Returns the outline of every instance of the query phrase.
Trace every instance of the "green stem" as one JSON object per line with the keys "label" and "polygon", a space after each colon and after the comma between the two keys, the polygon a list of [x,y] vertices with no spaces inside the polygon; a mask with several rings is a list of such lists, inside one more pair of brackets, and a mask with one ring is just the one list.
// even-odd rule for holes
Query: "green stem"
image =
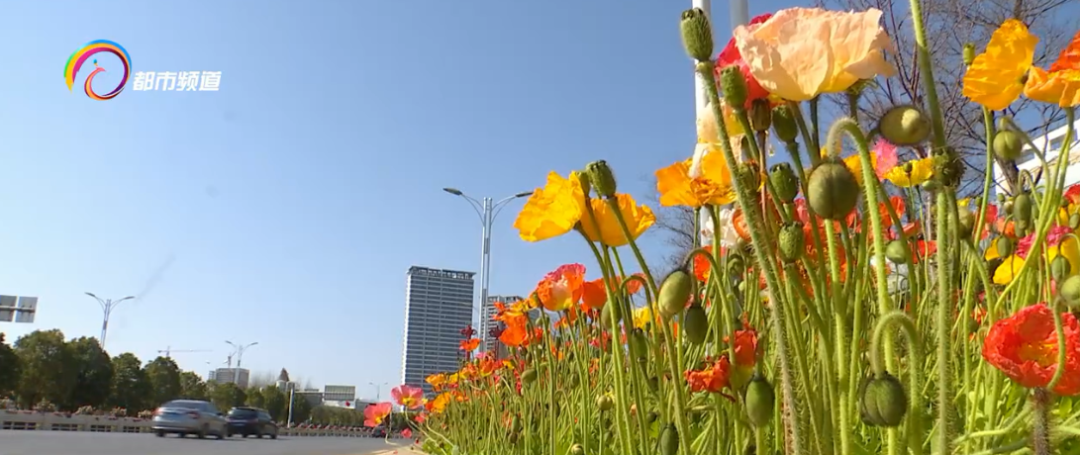
{"label": "green stem", "polygon": [[1044,388],[1035,388],[1032,392],[1032,405],[1034,409],[1034,414],[1032,433],[1032,447],[1034,455],[1051,455],[1051,449],[1049,429],[1050,399],[1050,393]]}
{"label": "green stem", "polygon": [[912,454],[919,455],[923,454],[922,445],[923,426],[922,417],[923,407],[922,400],[922,369],[923,361],[922,357],[923,347],[914,320],[903,311],[895,310],[880,317],[874,330],[871,341],[870,356],[872,367],[876,376],[882,376],[886,371],[881,359],[881,344],[891,325],[897,325],[903,330],[910,346],[910,362],[912,366],[909,370],[909,409],[907,413],[908,421],[908,447]]}
{"label": "green stem", "polygon": [[935,233],[938,247],[937,256],[937,272],[938,308],[936,326],[938,348],[937,359],[938,381],[938,449],[942,455],[952,454],[952,444],[953,438],[951,430],[952,398],[950,384],[952,380],[950,359],[951,355],[950,318],[952,295],[952,286],[950,272],[952,267],[950,250],[952,238],[950,230],[950,202],[955,206],[947,190],[943,189],[938,192],[936,200],[937,224]]}
{"label": "green stem", "polygon": [[917,55],[917,61],[922,78],[922,88],[925,92],[931,116],[931,123],[934,134],[932,142],[935,148],[944,148],[947,143],[943,113],[941,109],[933,72],[933,64],[928,48],[925,28],[920,0],[910,0],[910,14],[912,18],[912,26],[914,30]]}
{"label": "green stem", "polygon": [[[736,190],[738,203],[748,221],[757,261],[765,273],[768,296],[773,308],[769,313],[772,321],[780,367],[782,398],[788,411],[784,416],[791,435],[790,453],[794,455],[803,455],[798,407],[792,376],[790,357],[785,331],[783,295],[776,270],[773,251],[773,239],[765,238],[761,215],[756,206],[750,189],[746,187],[742,179],[734,178],[733,183]],[[717,127],[722,152],[731,175],[737,175],[736,160],[723,117],[714,74],[714,62],[698,62],[697,70],[704,80],[708,98],[712,105],[713,113],[717,121]]]}

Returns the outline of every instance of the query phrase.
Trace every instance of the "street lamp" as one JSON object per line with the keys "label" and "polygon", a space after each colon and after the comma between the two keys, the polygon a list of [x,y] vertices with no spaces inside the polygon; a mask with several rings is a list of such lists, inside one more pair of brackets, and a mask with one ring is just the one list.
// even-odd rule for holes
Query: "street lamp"
{"label": "street lamp", "polygon": [[500,211],[511,201],[515,199],[531,196],[534,191],[523,192],[512,195],[493,203],[492,198],[486,197],[481,201],[467,195],[455,188],[443,188],[444,192],[461,197],[468,201],[480,218],[482,229],[482,258],[480,276],[481,291],[480,296],[480,304],[476,307],[481,309],[486,302],[489,291],[490,253],[490,243],[493,221]]}
{"label": "street lamp", "polygon": [[381,387],[389,384],[385,382],[381,384],[377,384],[369,381],[369,385],[375,387],[376,393],[376,400],[377,404],[380,401],[381,397]]}
{"label": "street lamp", "polygon": [[249,348],[258,344],[258,342],[254,342],[246,345],[239,345],[227,340],[225,342],[230,345],[234,348],[236,353],[237,363],[236,370],[231,370],[232,378],[232,382],[237,383],[238,379],[238,371],[241,367],[242,361],[242,357],[245,350]]}
{"label": "street lamp", "polygon": [[123,301],[134,299],[134,296],[128,296],[118,300],[114,301],[111,299],[102,299],[90,292],[86,292],[85,294],[97,300],[103,311],[103,321],[100,339],[99,339],[101,347],[104,351],[108,324],[112,311]]}

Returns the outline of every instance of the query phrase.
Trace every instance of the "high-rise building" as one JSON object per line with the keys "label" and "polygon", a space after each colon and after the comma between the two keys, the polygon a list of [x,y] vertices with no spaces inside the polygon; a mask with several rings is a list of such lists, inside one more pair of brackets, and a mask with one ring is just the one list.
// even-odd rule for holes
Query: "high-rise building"
{"label": "high-rise building", "polygon": [[356,387],[349,385],[325,385],[324,388],[323,400],[330,401],[351,402],[356,400]]}
{"label": "high-rise building", "polygon": [[473,308],[474,273],[412,266],[407,273],[404,339],[402,369],[402,383],[422,387],[427,394],[432,390],[424,379],[430,374],[455,371],[459,368],[461,330],[471,323]]}
{"label": "high-rise building", "polygon": [[220,384],[229,383],[233,383],[243,389],[248,388],[250,372],[248,369],[238,368],[219,368],[212,372],[211,379]]}
{"label": "high-rise building", "polygon": [[494,302],[502,302],[507,305],[524,299],[519,296],[497,296],[489,296],[486,302],[482,305],[480,322],[479,337],[483,340],[480,348],[481,352],[496,352],[499,342],[497,337],[492,336],[492,331],[500,327],[501,323],[493,319],[497,312]]}

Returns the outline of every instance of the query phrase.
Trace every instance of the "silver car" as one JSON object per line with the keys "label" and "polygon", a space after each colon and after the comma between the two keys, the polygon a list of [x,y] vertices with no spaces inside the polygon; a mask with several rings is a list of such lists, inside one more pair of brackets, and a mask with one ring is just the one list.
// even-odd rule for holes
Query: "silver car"
{"label": "silver car", "polygon": [[158,437],[162,437],[169,433],[174,433],[182,438],[189,434],[196,434],[201,440],[209,435],[213,435],[219,440],[225,438],[227,431],[227,421],[215,405],[207,401],[187,400],[174,400],[164,404],[155,411],[152,421],[152,430]]}

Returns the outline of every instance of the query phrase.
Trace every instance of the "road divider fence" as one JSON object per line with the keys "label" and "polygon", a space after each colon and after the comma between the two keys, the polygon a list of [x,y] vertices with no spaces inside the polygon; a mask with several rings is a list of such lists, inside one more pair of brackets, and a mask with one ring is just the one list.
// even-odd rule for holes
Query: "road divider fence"
{"label": "road divider fence", "polygon": [[[0,410],[0,431],[12,430],[17,431],[39,431],[125,433],[151,433],[152,420],[132,417],[120,417],[22,411]],[[279,427],[279,436],[304,437],[372,437],[372,431],[366,428],[325,425],[315,425],[301,424],[291,428]]]}

